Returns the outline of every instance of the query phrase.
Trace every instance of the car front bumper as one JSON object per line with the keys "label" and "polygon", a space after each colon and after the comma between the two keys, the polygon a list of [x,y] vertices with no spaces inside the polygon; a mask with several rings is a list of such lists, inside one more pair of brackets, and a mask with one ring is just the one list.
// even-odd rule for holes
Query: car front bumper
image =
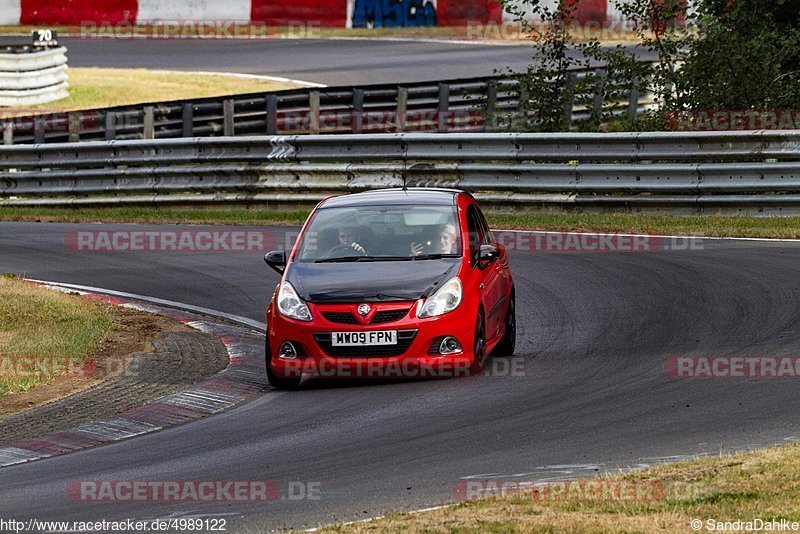
{"label": "car front bumper", "polygon": [[[311,306],[313,319],[310,323],[287,318],[279,314],[272,303],[268,315],[268,334],[269,352],[272,356],[272,371],[279,376],[298,376],[302,374],[324,378],[442,378],[466,376],[473,362],[473,347],[474,325],[474,319],[465,320],[465,310],[460,308],[438,317],[422,319],[415,318],[416,303],[404,303],[411,309],[407,316],[397,321],[378,324],[342,324],[329,321],[321,313],[327,309],[321,306]],[[329,341],[333,332],[360,332],[371,331],[398,330],[398,345],[359,347],[333,347]],[[445,336],[455,337],[461,345],[461,352],[454,354],[435,354],[439,344]],[[292,343],[298,354],[294,357],[281,357],[280,348],[286,342]]]}

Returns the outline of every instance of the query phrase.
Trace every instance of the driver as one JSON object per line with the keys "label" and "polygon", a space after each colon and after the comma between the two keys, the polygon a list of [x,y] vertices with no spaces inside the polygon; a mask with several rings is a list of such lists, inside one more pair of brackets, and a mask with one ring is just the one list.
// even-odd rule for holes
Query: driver
{"label": "driver", "polygon": [[350,248],[362,254],[366,254],[364,247],[359,243],[360,237],[356,228],[348,226],[344,226],[339,229],[338,238],[338,244],[331,249],[331,253],[339,251],[343,248]]}

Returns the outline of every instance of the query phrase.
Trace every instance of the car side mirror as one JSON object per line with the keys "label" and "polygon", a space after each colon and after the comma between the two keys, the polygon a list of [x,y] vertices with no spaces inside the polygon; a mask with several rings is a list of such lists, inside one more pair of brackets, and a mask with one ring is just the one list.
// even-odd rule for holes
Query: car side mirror
{"label": "car side mirror", "polygon": [[286,252],[283,250],[275,250],[268,253],[263,257],[268,266],[279,274],[283,275],[286,265]]}
{"label": "car side mirror", "polygon": [[500,251],[498,247],[494,245],[481,245],[478,266],[480,269],[484,269],[492,264],[499,257]]}

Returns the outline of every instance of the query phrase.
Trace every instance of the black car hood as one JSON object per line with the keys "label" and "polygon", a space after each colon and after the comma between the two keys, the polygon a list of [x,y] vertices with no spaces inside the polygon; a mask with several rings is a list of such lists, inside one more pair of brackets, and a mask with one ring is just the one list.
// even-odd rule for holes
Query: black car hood
{"label": "black car hood", "polygon": [[448,279],[457,274],[461,258],[444,258],[428,260],[331,263],[313,263],[295,262],[289,266],[286,276],[286,281],[290,282],[300,297],[305,301],[318,302],[352,302],[406,300],[416,300],[430,295]]}

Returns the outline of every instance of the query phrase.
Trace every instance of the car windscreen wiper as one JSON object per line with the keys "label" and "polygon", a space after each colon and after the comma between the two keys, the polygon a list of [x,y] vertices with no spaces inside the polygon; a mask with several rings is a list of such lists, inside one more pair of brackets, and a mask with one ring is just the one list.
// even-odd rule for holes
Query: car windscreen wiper
{"label": "car windscreen wiper", "polygon": [[442,259],[443,258],[456,258],[461,257],[457,254],[446,254],[436,253],[434,254],[423,254],[412,257],[411,259],[416,260]]}
{"label": "car windscreen wiper", "polygon": [[364,256],[342,256],[344,257],[339,257],[320,259],[314,261],[314,263],[327,263],[348,262],[353,262],[357,261]]}
{"label": "car windscreen wiper", "polygon": [[456,258],[461,257],[457,254],[438,254],[423,254],[415,256],[372,256],[368,255],[364,256],[350,256],[331,258],[316,260],[315,263],[359,262],[388,261],[409,261],[426,260],[448,258]]}
{"label": "car windscreen wiper", "polygon": [[331,258],[316,260],[315,263],[326,263],[349,262],[360,262],[383,261],[409,261],[415,258],[404,256],[368,256],[350,256]]}

